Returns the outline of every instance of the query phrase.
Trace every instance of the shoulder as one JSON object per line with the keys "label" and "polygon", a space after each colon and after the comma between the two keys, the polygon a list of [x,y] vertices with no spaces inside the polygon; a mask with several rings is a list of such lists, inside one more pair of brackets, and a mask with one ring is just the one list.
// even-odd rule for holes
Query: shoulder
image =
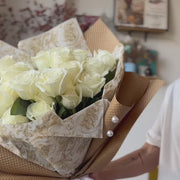
{"label": "shoulder", "polygon": [[167,96],[174,95],[178,95],[179,97],[180,93],[180,79],[178,79],[174,81],[168,86],[166,93]]}
{"label": "shoulder", "polygon": [[176,80],[169,85],[168,88],[168,89],[172,90],[176,88],[176,89],[180,89],[180,79],[178,79]]}

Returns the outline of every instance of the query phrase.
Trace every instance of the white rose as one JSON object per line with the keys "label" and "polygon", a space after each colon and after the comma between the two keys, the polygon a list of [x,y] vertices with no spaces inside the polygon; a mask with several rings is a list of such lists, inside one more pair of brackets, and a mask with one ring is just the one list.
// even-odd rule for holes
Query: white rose
{"label": "white rose", "polygon": [[80,83],[79,85],[82,89],[82,96],[85,97],[89,97],[93,98],[94,96],[100,92],[105,83],[105,78],[100,76],[101,75],[94,73],[95,74],[91,74],[83,73],[81,76],[79,83]]}
{"label": "white rose", "polygon": [[108,51],[102,50],[98,50],[98,53],[94,52],[94,57],[92,57],[88,58],[88,59],[85,64],[85,71],[89,73],[97,73],[101,75],[102,76],[103,76],[107,75],[109,71],[113,71],[115,69],[116,65],[116,60],[113,54],[109,53]]}
{"label": "white rose", "polygon": [[47,68],[51,67],[50,66],[51,53],[48,51],[39,51],[41,52],[37,53],[37,55],[31,58],[32,61],[34,66],[36,67],[34,68],[40,69]]}
{"label": "white rose", "polygon": [[0,118],[6,110],[11,106],[18,97],[17,93],[6,83],[4,83],[0,85]]}
{"label": "white rose", "polygon": [[107,68],[111,71],[115,69],[116,61],[115,57],[114,56],[114,55],[107,51],[103,50],[98,50],[98,52],[95,56],[94,54],[95,59],[96,57],[98,61],[103,62],[103,63],[106,67]]}
{"label": "white rose", "polygon": [[14,124],[23,123],[27,123],[28,122],[28,118],[24,116],[20,115],[10,115],[10,112],[11,108],[9,108],[3,115],[1,118],[1,123],[4,124]]}
{"label": "white rose", "polygon": [[28,64],[23,62],[18,62],[12,65],[6,70],[2,76],[2,82],[5,82],[10,81],[17,75],[25,71],[27,71],[33,68]]}
{"label": "white rose", "polygon": [[31,120],[35,120],[39,118],[48,112],[52,110],[53,110],[52,106],[48,105],[47,103],[43,101],[38,101],[40,102],[36,102],[29,105],[27,109],[26,116],[27,118]]}
{"label": "white rose", "polygon": [[69,61],[74,60],[72,53],[72,50],[66,47],[65,48],[60,47],[50,50],[51,57],[50,60],[50,67],[53,68],[60,67],[60,64],[64,62],[68,62]]}
{"label": "white rose", "polygon": [[54,104],[54,99],[51,97],[46,95],[40,91],[39,92],[33,99],[33,100],[38,101],[45,101],[47,104],[52,105]]}
{"label": "white rose", "polygon": [[61,68],[65,69],[67,72],[67,74],[66,79],[69,84],[70,80],[74,85],[76,83],[79,77],[83,70],[83,63],[76,61],[67,61],[69,62],[62,63],[58,66]]}
{"label": "white rose", "polygon": [[9,67],[16,63],[16,62],[13,58],[12,56],[5,56],[1,58],[0,61],[0,75],[1,77],[4,73],[5,72],[9,69]]}
{"label": "white rose", "polygon": [[39,91],[35,84],[37,80],[39,73],[39,72],[34,70],[30,70],[21,73],[16,76],[15,77],[11,82],[10,86],[14,89],[21,98],[25,100],[31,100],[38,95]]}
{"label": "white rose", "polygon": [[83,61],[87,59],[89,54],[91,53],[85,50],[80,49],[76,49],[72,51],[73,56],[75,60],[79,61]]}
{"label": "white rose", "polygon": [[62,97],[62,99],[61,103],[68,109],[72,109],[74,108],[81,102],[82,98],[82,91],[81,87],[77,86],[71,86],[73,87],[69,87],[66,91],[61,97]]}
{"label": "white rose", "polygon": [[39,89],[41,91],[48,96],[55,97],[62,94],[66,89],[66,82],[65,77],[67,74],[66,70],[59,68],[54,68],[52,69],[45,69],[42,71],[41,71],[36,83],[36,85]]}

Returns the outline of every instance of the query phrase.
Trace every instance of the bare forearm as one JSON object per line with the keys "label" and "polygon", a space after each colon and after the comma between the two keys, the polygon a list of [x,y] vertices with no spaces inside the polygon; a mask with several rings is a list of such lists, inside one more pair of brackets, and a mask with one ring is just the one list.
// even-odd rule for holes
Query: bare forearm
{"label": "bare forearm", "polygon": [[100,179],[107,180],[111,180],[123,178],[131,177],[135,176],[148,172],[152,170],[158,165],[159,155],[159,148],[153,147],[153,149],[152,149],[148,147],[148,151],[146,145],[140,149],[129,154],[117,160],[112,162],[101,172],[97,173],[97,180],[102,180]]}
{"label": "bare forearm", "polygon": [[106,176],[108,180],[112,178],[113,179],[120,178],[124,178],[136,176],[144,173],[148,172],[154,168],[154,164],[148,164],[151,162],[147,162],[144,158],[140,150],[138,150],[122,158],[112,162],[105,168],[104,173]]}

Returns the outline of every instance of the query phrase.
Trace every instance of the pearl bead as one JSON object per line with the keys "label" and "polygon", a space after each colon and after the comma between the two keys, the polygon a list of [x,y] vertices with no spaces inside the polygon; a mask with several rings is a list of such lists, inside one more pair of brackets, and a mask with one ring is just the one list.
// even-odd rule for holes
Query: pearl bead
{"label": "pearl bead", "polygon": [[119,123],[119,118],[117,116],[113,116],[112,118],[112,122],[115,124]]}
{"label": "pearl bead", "polygon": [[112,130],[108,130],[107,132],[107,136],[110,137],[112,137],[114,134]]}

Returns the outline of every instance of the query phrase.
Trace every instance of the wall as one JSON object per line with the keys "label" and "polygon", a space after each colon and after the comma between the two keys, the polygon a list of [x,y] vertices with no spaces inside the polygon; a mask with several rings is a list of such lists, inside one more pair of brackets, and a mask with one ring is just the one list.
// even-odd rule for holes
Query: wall
{"label": "wall", "polygon": [[0,39],[7,42],[12,45],[16,46],[19,40],[24,39],[33,35],[36,35],[46,31],[50,29],[64,21],[65,17],[69,17],[70,12],[67,6],[68,3],[64,0],[51,0],[53,1],[45,0],[18,0],[14,1],[10,0],[0,0]]}
{"label": "wall", "polygon": [[[144,35],[140,33],[133,33],[132,36],[133,38],[137,38],[145,45],[150,48],[156,49],[159,53],[158,66],[158,73],[159,77],[163,79],[165,83],[164,87],[159,91],[150,103],[146,108],[137,121],[127,137],[122,147],[118,152],[114,158],[114,160],[138,148],[144,144],[146,131],[150,128],[155,120],[157,115],[166,89],[169,83],[180,77],[180,32],[180,24],[178,20],[180,13],[179,9],[180,5],[180,0],[174,0],[169,2],[170,6],[169,23],[169,31],[161,34],[149,34],[148,37],[147,42],[144,42]],[[108,17],[112,22],[113,16],[113,1],[107,0],[76,0],[77,9],[79,14],[96,15],[104,15]],[[111,22],[109,26],[114,32],[119,39],[119,40],[123,40],[127,35],[127,33],[119,32],[115,32]],[[135,178],[131,178],[127,180],[148,180],[148,174],[146,174]]]}

